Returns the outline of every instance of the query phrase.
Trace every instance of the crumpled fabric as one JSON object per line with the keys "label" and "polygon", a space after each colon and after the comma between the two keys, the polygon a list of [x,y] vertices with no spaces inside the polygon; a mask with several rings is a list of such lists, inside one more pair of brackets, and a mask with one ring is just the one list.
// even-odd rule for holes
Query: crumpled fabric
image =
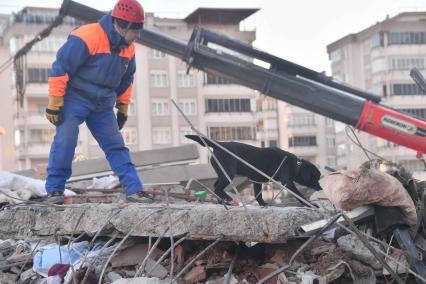
{"label": "crumpled fabric", "polygon": [[[0,171],[0,203],[4,203],[17,204],[23,202],[24,200],[28,200],[32,197],[42,197],[47,195],[45,188],[45,181],[31,178],[27,177],[4,171]],[[75,193],[65,188],[64,196],[71,196],[75,195]]]}
{"label": "crumpled fabric", "polygon": [[74,243],[70,246],[69,251],[67,245],[60,246],[60,247],[56,244],[50,244],[40,248],[36,254],[33,259],[33,270],[37,273],[47,278],[49,270],[55,265],[58,264],[73,264],[88,252],[88,241],[82,241],[84,242]]}
{"label": "crumpled fabric", "polygon": [[413,201],[406,190],[397,179],[390,175],[373,169],[370,169],[361,175],[359,170],[347,170],[335,172],[329,174],[320,180],[320,184],[323,189],[326,196],[334,205],[344,210],[352,210],[363,205],[374,204],[387,207],[395,206],[401,208],[406,218],[407,223],[411,225],[415,225],[417,221],[416,209]]}
{"label": "crumpled fabric", "polygon": [[48,277],[58,275],[62,281],[67,273],[67,272],[70,267],[70,264],[62,264],[56,263],[58,264],[54,264],[48,271]]}

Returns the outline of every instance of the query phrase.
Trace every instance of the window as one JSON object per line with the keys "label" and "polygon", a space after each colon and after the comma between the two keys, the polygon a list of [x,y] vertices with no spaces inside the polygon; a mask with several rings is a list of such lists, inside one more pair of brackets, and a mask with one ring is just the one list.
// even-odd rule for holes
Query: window
{"label": "window", "polygon": [[163,59],[167,56],[166,55],[164,52],[154,49],[150,49],[150,58],[155,59]]}
{"label": "window", "polygon": [[[16,22],[20,22],[36,24],[51,24],[55,19],[57,15],[51,13],[43,12],[27,12],[25,13],[21,12],[13,15],[13,20]],[[75,19],[69,16],[65,17],[63,23],[66,24],[74,26],[78,26],[84,24],[84,22]]]}
{"label": "window", "polygon": [[214,139],[221,140],[255,140],[256,135],[255,134],[255,129],[254,127],[246,126],[242,126],[238,127],[210,127],[208,128],[209,136]]}
{"label": "window", "polygon": [[300,147],[315,146],[317,145],[316,140],[316,136],[296,136],[289,138],[289,147]]}
{"label": "window", "polygon": [[315,120],[315,115],[311,113],[295,113],[290,115],[288,123],[288,127],[299,127],[306,126],[304,127],[314,126],[316,125]]}
{"label": "window", "polygon": [[15,130],[14,134],[14,138],[15,146],[18,147],[20,146],[24,139],[24,131],[22,130]]}
{"label": "window", "polygon": [[389,33],[388,44],[391,45],[414,44],[426,44],[426,32],[391,32]]}
{"label": "window", "polygon": [[195,78],[194,74],[179,73],[177,77],[177,87],[180,88],[188,88],[195,87]]}
{"label": "window", "polygon": [[171,142],[171,132],[170,128],[163,128],[157,127],[159,128],[153,128],[153,144],[161,145],[164,144],[170,144]]}
{"label": "window", "polygon": [[185,135],[192,134],[194,134],[190,127],[183,127],[181,128],[180,129],[180,143],[182,144],[186,144],[194,142],[194,141],[189,139],[185,137]]}
{"label": "window", "polygon": [[44,115],[45,113],[46,108],[46,104],[37,104],[37,109],[36,113],[39,115]]}
{"label": "window", "polygon": [[152,71],[150,74],[150,83],[152,88],[160,88],[167,87],[168,85],[168,77],[166,72],[160,71]]}
{"label": "window", "polygon": [[384,37],[383,33],[375,33],[371,38],[371,48],[380,47],[380,46],[384,46]]}
{"label": "window", "polygon": [[136,103],[132,102],[129,104],[128,115],[129,116],[134,116],[136,113],[135,104]]}
{"label": "window", "polygon": [[250,99],[206,99],[206,113],[211,112],[251,112],[251,108]]}
{"label": "window", "polygon": [[329,127],[334,127],[334,120],[329,118],[326,118],[326,126]]}
{"label": "window", "polygon": [[[30,53],[56,53],[61,46],[66,42],[66,37],[60,37],[50,36],[38,42],[31,48]],[[10,42],[10,48],[11,54],[14,54],[28,42],[34,38],[27,35],[19,37],[12,37],[9,42]]]}
{"label": "window", "polygon": [[392,58],[390,59],[391,63],[390,63],[392,71],[393,70],[410,70],[413,68],[417,68],[420,70],[424,70],[425,68],[425,58],[421,57],[417,57],[419,58]]}
{"label": "window", "polygon": [[334,73],[333,77],[336,81],[341,82],[348,82],[349,80],[349,76],[345,73],[340,72],[335,74]]}
{"label": "window", "polygon": [[53,140],[53,138],[55,134],[55,129],[49,129],[31,129],[30,132],[30,144],[50,144]]}
{"label": "window", "polygon": [[327,159],[327,166],[331,167],[333,168],[337,166],[337,160],[335,156],[328,156]]}
{"label": "window", "polygon": [[165,116],[169,115],[169,102],[165,100],[153,100],[152,103],[152,107],[151,112],[152,110],[152,116]]}
{"label": "window", "polygon": [[124,141],[126,145],[135,145],[138,143],[137,134],[137,129],[134,127],[126,127],[121,130],[121,131]]}
{"label": "window", "polygon": [[337,156],[339,157],[343,157],[347,154],[347,150],[346,150],[347,148],[345,144],[339,144],[337,147]]}
{"label": "window", "polygon": [[222,77],[205,73],[204,81],[204,85],[218,85],[229,84],[233,84],[231,81]]}
{"label": "window", "polygon": [[266,109],[264,110],[277,110],[277,100],[273,99],[267,99],[266,105]]}
{"label": "window", "polygon": [[269,147],[278,147],[278,141],[276,140],[270,140],[269,143]]}
{"label": "window", "polygon": [[179,107],[183,112],[186,115],[196,115],[197,111],[196,107],[196,103],[195,99],[187,99],[185,100],[180,100],[179,103]]}
{"label": "window", "polygon": [[276,119],[265,119],[264,124],[265,122],[265,130],[268,131],[276,131],[278,130],[278,126],[277,121]]}
{"label": "window", "polygon": [[385,70],[385,62],[384,58],[380,58],[373,61],[372,60],[371,67],[371,71],[372,73],[376,73],[381,72]]}
{"label": "window", "polygon": [[48,81],[48,77],[50,69],[48,68],[28,68],[27,71],[27,82],[30,83],[47,83]]}
{"label": "window", "polygon": [[31,50],[31,52],[54,53],[57,52],[58,49],[66,42],[66,38],[64,37],[52,37],[48,36],[50,37],[45,38],[41,41],[35,44]]}
{"label": "window", "polygon": [[424,108],[419,108],[417,109],[399,109],[399,111],[403,112],[408,114],[422,119],[426,119],[426,109]]}
{"label": "window", "polygon": [[392,84],[392,95],[421,95],[422,93],[419,87],[415,84]]}
{"label": "window", "polygon": [[327,147],[330,148],[334,148],[336,144],[335,143],[335,138],[333,137],[328,137],[326,138],[327,142]]}
{"label": "window", "polygon": [[424,171],[424,164],[419,160],[401,160],[403,161],[399,161],[399,162],[403,167],[409,171],[413,172],[414,171]]}
{"label": "window", "polygon": [[344,59],[345,58],[345,54],[343,49],[338,49],[336,50],[331,52],[330,55],[330,59],[332,63],[332,64],[337,63]]}

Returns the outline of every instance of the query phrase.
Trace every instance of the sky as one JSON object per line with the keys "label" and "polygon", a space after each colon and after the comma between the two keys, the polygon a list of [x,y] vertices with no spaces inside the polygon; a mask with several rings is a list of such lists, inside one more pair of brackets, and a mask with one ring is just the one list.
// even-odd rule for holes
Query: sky
{"label": "sky", "polygon": [[[256,40],[253,46],[285,59],[320,72],[325,70],[330,76],[330,64],[326,50],[327,45],[349,34],[358,32],[385,19],[387,15],[392,16],[405,11],[426,11],[426,0],[295,0],[291,1],[281,0],[213,0],[140,0],[146,11],[164,17],[174,17],[183,18],[198,7],[239,8],[257,8],[261,10],[243,22],[241,27],[247,29],[256,29]],[[7,13],[16,12],[21,8],[27,6],[60,7],[62,0],[0,0],[0,13]],[[76,0],[84,4],[100,10],[111,10],[117,0]]]}

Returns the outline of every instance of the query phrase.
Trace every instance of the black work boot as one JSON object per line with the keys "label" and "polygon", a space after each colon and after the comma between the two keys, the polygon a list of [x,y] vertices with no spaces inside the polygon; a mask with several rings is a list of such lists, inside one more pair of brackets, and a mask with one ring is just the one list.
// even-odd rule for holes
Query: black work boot
{"label": "black work boot", "polygon": [[64,204],[64,193],[59,191],[55,191],[55,192],[48,193],[46,202],[50,204],[53,204],[60,205]]}
{"label": "black work boot", "polygon": [[154,197],[151,195],[143,191],[139,191],[141,192],[138,192],[129,196],[126,196],[126,202],[135,203],[151,203],[155,201]]}

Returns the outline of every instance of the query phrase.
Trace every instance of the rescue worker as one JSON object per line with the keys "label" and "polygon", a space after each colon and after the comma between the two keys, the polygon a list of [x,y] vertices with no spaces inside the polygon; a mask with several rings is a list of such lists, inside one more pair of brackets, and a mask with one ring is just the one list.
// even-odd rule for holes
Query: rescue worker
{"label": "rescue worker", "polygon": [[[56,126],[56,133],[51,147],[47,170],[46,189],[49,203],[63,204],[64,196],[65,182],[71,175],[71,166],[77,143],[80,124],[84,122],[104,152],[113,171],[118,176],[126,196],[149,197],[143,190],[143,186],[131,159],[120,131],[127,120],[128,108],[131,99],[132,85],[136,68],[135,61],[135,49],[134,42],[143,26],[144,22],[144,11],[140,3],[135,0],[119,0],[112,11],[100,19],[98,23],[83,25],[71,32],[65,44],[59,49],[48,78],[48,104],[46,110],[46,118]],[[114,114],[114,105],[117,109],[117,115]]]}

